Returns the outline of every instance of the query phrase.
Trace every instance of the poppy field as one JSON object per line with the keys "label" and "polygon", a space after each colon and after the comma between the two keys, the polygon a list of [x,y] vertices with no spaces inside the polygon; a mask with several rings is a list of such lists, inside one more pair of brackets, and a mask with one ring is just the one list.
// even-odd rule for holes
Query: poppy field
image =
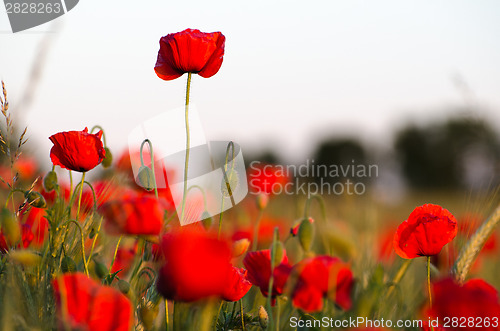
{"label": "poppy field", "polygon": [[106,129],[90,118],[78,128],[54,133],[49,138],[53,146],[46,152],[52,164],[42,166],[29,152],[31,141],[26,140],[27,129],[19,129],[12,119],[9,107],[8,82],[2,82],[1,106],[0,229],[0,330],[88,330],[92,331],[163,330],[454,330],[470,329],[500,330],[500,233],[500,201],[497,189],[465,195],[459,192],[413,192],[396,204],[380,199],[369,188],[361,194],[291,194],[273,189],[290,187],[294,177],[278,166],[260,162],[258,167],[248,167],[245,176],[236,172],[228,161],[231,142],[228,146],[219,195],[229,200],[242,177],[248,181],[248,196],[234,207],[213,216],[205,211],[210,192],[203,192],[197,201],[185,198],[192,192],[188,184],[190,149],[189,113],[191,80],[209,78],[217,74],[223,64],[226,38],[221,32],[205,33],[191,28],[162,37],[154,71],[164,84],[186,79],[185,109],[185,136],[177,138],[186,143],[184,178],[180,198],[170,188],[157,185],[160,175],[168,172],[154,156],[155,140],[144,139],[136,151],[113,151],[106,144]]}

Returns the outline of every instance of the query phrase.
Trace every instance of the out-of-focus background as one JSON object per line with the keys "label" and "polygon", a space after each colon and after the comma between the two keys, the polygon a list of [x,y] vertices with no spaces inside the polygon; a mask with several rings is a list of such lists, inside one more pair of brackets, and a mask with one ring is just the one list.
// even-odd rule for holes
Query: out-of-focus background
{"label": "out-of-focus background", "polygon": [[86,0],[54,22],[12,35],[5,11],[0,10],[0,78],[7,83],[12,111],[19,127],[27,125],[31,148],[43,164],[49,165],[50,135],[59,131],[78,130],[98,124],[106,129],[107,143],[117,156],[127,148],[127,135],[141,121],[182,105],[184,101],[185,77],[167,82],[158,79],[153,70],[161,36],[188,28],[198,28],[205,32],[220,31],[227,37],[224,61],[219,73],[208,80],[195,75],[192,87],[192,100],[198,107],[208,140],[234,140],[241,145],[247,161],[255,159],[272,163],[300,165],[314,159],[318,164],[376,164],[380,169],[374,185],[396,196],[408,188],[489,190],[499,183],[500,79],[500,20],[500,2],[443,1],[439,2],[397,1],[318,1],[310,3],[295,1],[254,1],[245,3],[228,1],[192,2]]}

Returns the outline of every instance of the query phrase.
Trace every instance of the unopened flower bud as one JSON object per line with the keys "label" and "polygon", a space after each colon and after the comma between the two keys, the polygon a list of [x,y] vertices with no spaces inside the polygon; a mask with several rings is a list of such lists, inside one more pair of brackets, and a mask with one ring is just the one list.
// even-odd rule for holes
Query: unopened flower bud
{"label": "unopened flower bud", "polygon": [[105,168],[107,168],[111,166],[112,165],[113,157],[111,152],[109,148],[107,147],[105,147],[105,156],[101,163],[101,165]]}
{"label": "unopened flower bud", "polygon": [[15,214],[6,208],[3,208],[0,215],[1,219],[2,231],[9,244],[12,245],[18,242],[21,238],[21,231],[19,223],[17,222]]}
{"label": "unopened flower bud", "polygon": [[269,195],[264,193],[259,193],[261,194],[257,195],[256,200],[257,206],[259,210],[263,210],[266,208],[269,201]]}
{"label": "unopened flower bud", "polygon": [[260,306],[258,311],[259,323],[262,329],[265,330],[267,329],[269,317],[267,312],[265,308],[262,306]]}
{"label": "unopened flower bud", "polygon": [[45,208],[47,205],[44,197],[39,192],[35,191],[26,191],[24,194],[25,198],[30,205],[37,208]]}
{"label": "unopened flower bud", "polygon": [[120,291],[124,294],[127,294],[129,292],[130,288],[130,284],[126,281],[122,279],[121,278],[118,282],[118,287]]}
{"label": "unopened flower bud", "polygon": [[76,264],[74,260],[70,257],[68,256],[66,256],[62,259],[61,264],[61,269],[63,272],[64,273],[68,273],[75,272],[76,270]]}
{"label": "unopened flower bud", "polygon": [[139,169],[137,178],[138,182],[142,187],[148,191],[150,191],[154,189],[154,175],[152,169],[144,165],[142,165]]}
{"label": "unopened flower bud", "polygon": [[41,256],[30,251],[26,250],[12,250],[9,254],[9,256],[13,261],[23,265],[27,267],[35,266],[39,264],[41,261]]}
{"label": "unopened flower bud", "polygon": [[274,259],[272,261],[272,266],[276,267],[276,266],[280,265],[283,259],[284,253],[284,246],[282,242],[280,241],[275,241],[271,246],[271,259],[274,255]]}
{"label": "unopened flower bud", "polygon": [[94,228],[96,227],[92,227],[90,232],[89,234],[89,238],[92,239],[94,238],[97,233],[96,229]]}
{"label": "unopened flower bud", "polygon": [[246,238],[242,238],[242,239],[234,241],[232,247],[232,253],[233,257],[238,257],[244,254],[245,254],[248,249],[250,244],[250,240]]}
{"label": "unopened flower bud", "polygon": [[95,261],[95,272],[97,276],[101,279],[102,279],[108,275],[108,270],[104,264],[99,262]]}
{"label": "unopened flower bud", "polygon": [[57,186],[58,181],[56,172],[54,171],[49,171],[45,177],[43,183],[44,187],[47,192],[50,192],[54,190]]}
{"label": "unopened flower bud", "polygon": [[299,241],[304,251],[309,252],[311,248],[313,242],[314,234],[314,227],[312,223],[311,218],[307,219],[303,219],[300,224],[299,226],[298,233]]}

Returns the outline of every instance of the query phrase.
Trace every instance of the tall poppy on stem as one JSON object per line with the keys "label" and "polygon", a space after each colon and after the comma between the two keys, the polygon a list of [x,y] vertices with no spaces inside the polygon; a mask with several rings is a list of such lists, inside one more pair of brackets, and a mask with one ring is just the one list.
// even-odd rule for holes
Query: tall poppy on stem
{"label": "tall poppy on stem", "polygon": [[458,230],[455,217],[447,210],[438,205],[430,204],[425,205],[415,208],[413,212],[409,215],[408,219],[399,225],[394,237],[393,245],[396,252],[400,257],[407,259],[412,259],[421,256],[427,256],[427,279],[430,305],[432,306],[432,298],[430,280],[430,260],[431,256],[437,255],[447,243],[451,242],[456,235]]}
{"label": "tall poppy on stem", "polygon": [[181,76],[185,73],[188,73],[186,92],[185,113],[186,139],[186,149],[182,206],[180,220],[182,224],[184,217],[186,196],[187,192],[187,178],[189,159],[190,139],[188,114],[189,112],[189,103],[191,79],[191,74],[196,73],[205,78],[209,78],[217,73],[221,66],[223,59],[225,43],[225,37],[221,32],[205,33],[195,29],[187,29],[177,33],[168,34],[160,39],[160,49],[158,53],[157,61],[154,69],[159,78],[166,80],[172,80]]}

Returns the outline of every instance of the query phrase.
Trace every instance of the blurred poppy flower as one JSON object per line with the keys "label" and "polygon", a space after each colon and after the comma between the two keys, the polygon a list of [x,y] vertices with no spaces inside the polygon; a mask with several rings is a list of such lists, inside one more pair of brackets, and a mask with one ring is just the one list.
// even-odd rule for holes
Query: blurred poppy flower
{"label": "blurred poppy flower", "polygon": [[177,33],[168,34],[160,39],[160,49],[158,53],[157,61],[154,69],[158,77],[164,80],[172,80],[177,78],[188,72],[196,73],[205,78],[208,78],[216,74],[219,70],[223,60],[225,41],[225,37],[221,32],[205,33],[195,29],[187,29]]}
{"label": "blurred poppy flower", "polygon": [[[269,294],[268,290],[269,288],[269,283],[271,275],[271,262],[270,249],[257,251],[247,253],[243,261],[243,263],[248,272],[248,278],[251,283],[259,287],[262,294],[267,297]],[[275,297],[282,294],[292,268],[289,263],[285,250],[284,252],[282,262],[273,270],[273,286],[271,296],[273,303],[275,302]]]}
{"label": "blurred poppy flower", "polygon": [[13,169],[15,173],[17,173],[20,179],[23,180],[30,180],[34,178],[38,170],[38,164],[35,158],[23,156],[22,156],[17,159],[13,165]]}
{"label": "blurred poppy flower", "polygon": [[88,134],[88,128],[86,128],[82,131],[78,131],[60,132],[53,135],[49,138],[54,145],[51,150],[50,153],[51,160],[54,165],[58,165],[63,168],[80,172],[85,172],[90,170],[99,165],[105,156],[105,151],[101,140],[102,130],[95,134]]}
{"label": "blurred poppy flower", "polygon": [[226,287],[222,295],[222,298],[227,301],[237,301],[241,299],[249,290],[253,284],[247,279],[247,270],[241,268],[233,267],[230,273],[229,279]]}
{"label": "blurred poppy flower", "polygon": [[269,164],[258,164],[256,165],[252,164],[248,172],[249,190],[255,194],[262,194],[271,195],[283,192],[286,188],[285,186],[289,184],[289,177],[287,172],[281,167]]}
{"label": "blurred poppy flower", "polygon": [[394,237],[393,245],[396,252],[400,257],[407,259],[415,258],[421,256],[432,256],[436,255],[441,251],[442,247],[451,241],[457,235],[457,223],[455,217],[447,210],[438,205],[426,204],[416,208],[409,216],[407,220],[400,224]]}
{"label": "blurred poppy flower", "polygon": [[120,272],[117,275],[121,278],[125,277],[125,276],[130,270],[136,254],[137,250],[137,244],[132,247],[122,247],[118,248],[115,259],[110,272],[114,273],[118,271]]}
{"label": "blurred poppy flower", "polygon": [[231,255],[230,245],[224,240],[217,239],[216,235],[190,229],[166,234],[162,238],[160,245],[163,257],[164,265],[160,268],[156,286],[159,292],[165,298],[178,301],[189,302],[213,296],[221,296],[226,293],[230,278],[234,276],[233,269],[230,263]]}
{"label": "blurred poppy flower", "polygon": [[23,247],[26,248],[31,244],[37,247],[41,247],[43,244],[48,231],[49,224],[45,216],[45,210],[37,208],[29,208],[25,207],[21,212],[22,218],[25,218],[24,223],[22,226],[22,235]]}
{"label": "blurred poppy flower", "polygon": [[[47,192],[41,185],[40,192],[45,199],[48,205],[50,205],[54,203],[58,195],[58,194],[57,190],[52,190],[51,192]],[[70,190],[69,186],[65,183],[61,183],[60,185],[59,183],[60,193],[65,202],[68,202],[70,198]]]}
{"label": "blurred poppy flower", "polygon": [[[278,218],[266,216],[263,216],[260,222],[260,225],[258,231],[258,239],[260,247],[268,245],[272,242],[273,238],[274,230],[277,226],[279,229],[279,233],[280,237],[285,237],[289,234],[289,229],[288,220],[282,218]],[[245,238],[252,242],[254,237],[255,226],[251,225],[252,226],[237,228],[232,236],[232,240],[235,241]]]}
{"label": "blurred poppy flower", "polygon": [[348,264],[342,262],[339,258],[327,256],[320,256],[303,260],[293,267],[292,273],[297,276],[297,281],[292,294],[293,305],[309,313],[321,311],[323,308],[323,299],[328,297],[344,310],[350,309],[352,305],[351,297],[351,293],[354,283],[353,276]]}
{"label": "blurred poppy flower", "polygon": [[123,199],[110,201],[104,204],[99,208],[99,212],[103,215],[105,230],[111,234],[138,235],[159,235],[163,225],[163,211],[157,199],[148,195],[137,196],[129,197]]}
{"label": "blurred poppy flower", "polygon": [[[125,295],[113,288],[106,286],[100,284],[82,273],[76,273],[72,274],[66,274],[53,281],[53,285],[56,301],[58,316],[60,316],[60,329],[65,329],[65,325],[68,325],[70,329],[104,331],[127,331],[131,329],[132,313],[131,304]],[[62,321],[64,310],[68,320]],[[64,285],[64,291],[59,287]],[[61,307],[64,303],[65,307]]]}
{"label": "blurred poppy flower", "polygon": [[3,234],[3,233],[0,232],[0,253],[3,254],[8,252],[9,248],[9,247],[7,243]]}
{"label": "blurred poppy flower", "polygon": [[395,257],[393,246],[394,234],[396,229],[392,226],[385,229],[377,235],[376,245],[374,248],[374,252],[376,252],[378,260],[381,262],[389,264],[393,262]]}
{"label": "blurred poppy flower", "polygon": [[[452,278],[447,278],[433,284],[434,299],[432,307],[424,309],[426,315],[432,318],[439,318],[439,324],[442,328],[445,317],[450,318],[450,322],[453,318],[457,318],[459,323],[466,321],[461,329],[474,329],[481,326],[484,330],[499,330],[499,324],[494,322],[494,318],[498,319],[500,315],[500,306],[498,293],[494,287],[480,279],[469,280],[462,286],[455,283]],[[448,325],[454,329],[459,328],[451,323]],[[475,321],[472,326],[466,323],[471,320]],[[489,325],[485,324],[487,317],[489,320]]]}
{"label": "blurred poppy flower", "polygon": [[[458,233],[468,239],[474,234],[482,223],[483,219],[480,215],[466,214],[459,218],[460,222],[459,221]],[[481,250],[481,255],[479,256],[491,254],[492,256],[498,252],[499,248],[497,236],[497,232],[493,232],[491,236],[487,240]]]}

